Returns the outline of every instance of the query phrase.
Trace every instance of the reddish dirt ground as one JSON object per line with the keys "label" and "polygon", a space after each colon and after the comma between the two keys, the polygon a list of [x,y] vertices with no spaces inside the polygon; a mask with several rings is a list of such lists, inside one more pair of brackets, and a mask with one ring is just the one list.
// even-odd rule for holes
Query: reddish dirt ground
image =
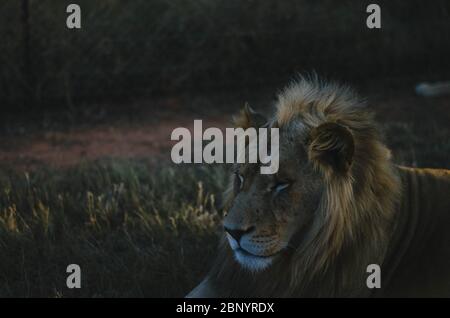
{"label": "reddish dirt ground", "polygon": [[[73,165],[83,160],[94,160],[107,157],[122,158],[153,158],[164,160],[170,160],[170,148],[173,143],[170,139],[172,130],[177,127],[187,127],[192,129],[194,119],[203,119],[204,127],[218,127],[222,129],[229,125],[231,116],[238,110],[239,106],[207,108],[203,105],[201,111],[191,108],[187,110],[183,108],[183,102],[176,99],[167,99],[155,108],[162,110],[156,113],[146,114],[147,119],[125,124],[120,122],[83,127],[76,127],[62,131],[44,131],[31,133],[13,137],[0,137],[0,164],[28,169],[45,164],[54,167],[65,167]],[[431,99],[426,99],[415,96],[411,91],[400,93],[376,93],[369,98],[379,120],[383,122],[395,122],[418,123],[428,118],[442,127],[447,127],[450,120],[450,97],[443,97]]]}
{"label": "reddish dirt ground", "polygon": [[[27,169],[44,164],[54,167],[65,167],[73,165],[83,160],[89,161],[104,158],[137,158],[170,159],[170,150],[173,143],[170,138],[172,130],[178,127],[185,127],[193,131],[193,118],[183,120],[176,118],[169,120],[163,120],[157,123],[117,126],[103,125],[87,128],[77,128],[62,132],[58,131],[41,133],[16,137],[12,140],[6,140],[0,139],[0,164],[11,165]],[[213,127],[226,128],[227,120],[217,118],[203,119],[204,127]]]}

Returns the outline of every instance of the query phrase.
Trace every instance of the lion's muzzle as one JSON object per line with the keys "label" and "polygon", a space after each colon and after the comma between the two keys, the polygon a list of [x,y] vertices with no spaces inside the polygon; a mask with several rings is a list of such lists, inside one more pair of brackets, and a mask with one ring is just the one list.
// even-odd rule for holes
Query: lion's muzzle
{"label": "lion's muzzle", "polygon": [[279,241],[276,235],[264,235],[258,234],[255,227],[251,227],[243,230],[239,229],[233,229],[225,226],[224,227],[229,244],[233,251],[237,262],[244,267],[256,271],[262,270],[268,267],[272,262],[276,254],[282,249],[280,246]]}

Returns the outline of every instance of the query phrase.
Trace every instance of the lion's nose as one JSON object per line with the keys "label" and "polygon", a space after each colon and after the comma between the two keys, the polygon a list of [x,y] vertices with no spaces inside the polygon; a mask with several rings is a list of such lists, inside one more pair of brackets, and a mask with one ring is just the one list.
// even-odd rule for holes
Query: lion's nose
{"label": "lion's nose", "polygon": [[225,231],[229,234],[238,242],[239,242],[242,236],[249,233],[253,232],[255,229],[254,225],[244,230],[240,229],[232,229],[225,227],[224,228]]}

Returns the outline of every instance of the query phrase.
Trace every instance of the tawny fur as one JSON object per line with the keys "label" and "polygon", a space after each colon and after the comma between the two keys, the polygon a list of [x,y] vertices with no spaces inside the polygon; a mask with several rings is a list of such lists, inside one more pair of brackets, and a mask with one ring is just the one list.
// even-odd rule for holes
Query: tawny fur
{"label": "tawny fur", "polygon": [[[399,232],[411,230],[403,227],[399,219],[409,216],[405,208],[405,200],[415,200],[403,191],[409,184],[405,175],[415,175],[415,170],[407,171],[394,165],[391,160],[390,152],[384,144],[372,116],[360,98],[349,88],[333,84],[321,82],[317,79],[302,79],[289,86],[279,94],[274,117],[269,120],[272,126],[283,128],[297,125],[302,127],[302,136],[305,147],[309,148],[310,159],[323,176],[326,186],[314,220],[305,234],[295,238],[291,244],[294,248],[288,257],[262,273],[253,274],[239,267],[234,261],[229,248],[223,243],[215,264],[201,288],[197,288],[190,296],[263,296],[288,297],[311,296],[371,296],[375,291],[367,289],[365,268],[369,264],[379,264],[392,263],[389,255],[403,253],[395,250],[398,242],[402,240]],[[337,123],[350,131],[354,141],[354,152],[351,165],[346,173],[335,173],[330,167],[314,161],[312,147],[327,147],[327,145],[312,145],[308,139],[314,129],[325,123]],[[436,179],[433,175],[438,174],[444,191],[448,191],[450,182],[450,172],[439,172],[427,171],[427,178]],[[236,120],[243,127],[251,125],[248,121],[248,115]],[[234,198],[233,191],[229,190],[226,197],[230,205]],[[392,276],[397,267],[387,269],[386,276]],[[443,210],[449,208],[448,199],[438,208]]]}

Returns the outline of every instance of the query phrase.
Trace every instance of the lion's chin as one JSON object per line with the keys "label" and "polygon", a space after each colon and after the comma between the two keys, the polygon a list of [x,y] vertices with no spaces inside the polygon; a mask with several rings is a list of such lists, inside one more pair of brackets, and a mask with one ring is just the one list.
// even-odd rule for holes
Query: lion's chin
{"label": "lion's chin", "polygon": [[240,248],[234,250],[234,255],[236,260],[240,265],[249,270],[257,272],[262,271],[267,268],[271,265],[275,256],[257,256],[249,253]]}

